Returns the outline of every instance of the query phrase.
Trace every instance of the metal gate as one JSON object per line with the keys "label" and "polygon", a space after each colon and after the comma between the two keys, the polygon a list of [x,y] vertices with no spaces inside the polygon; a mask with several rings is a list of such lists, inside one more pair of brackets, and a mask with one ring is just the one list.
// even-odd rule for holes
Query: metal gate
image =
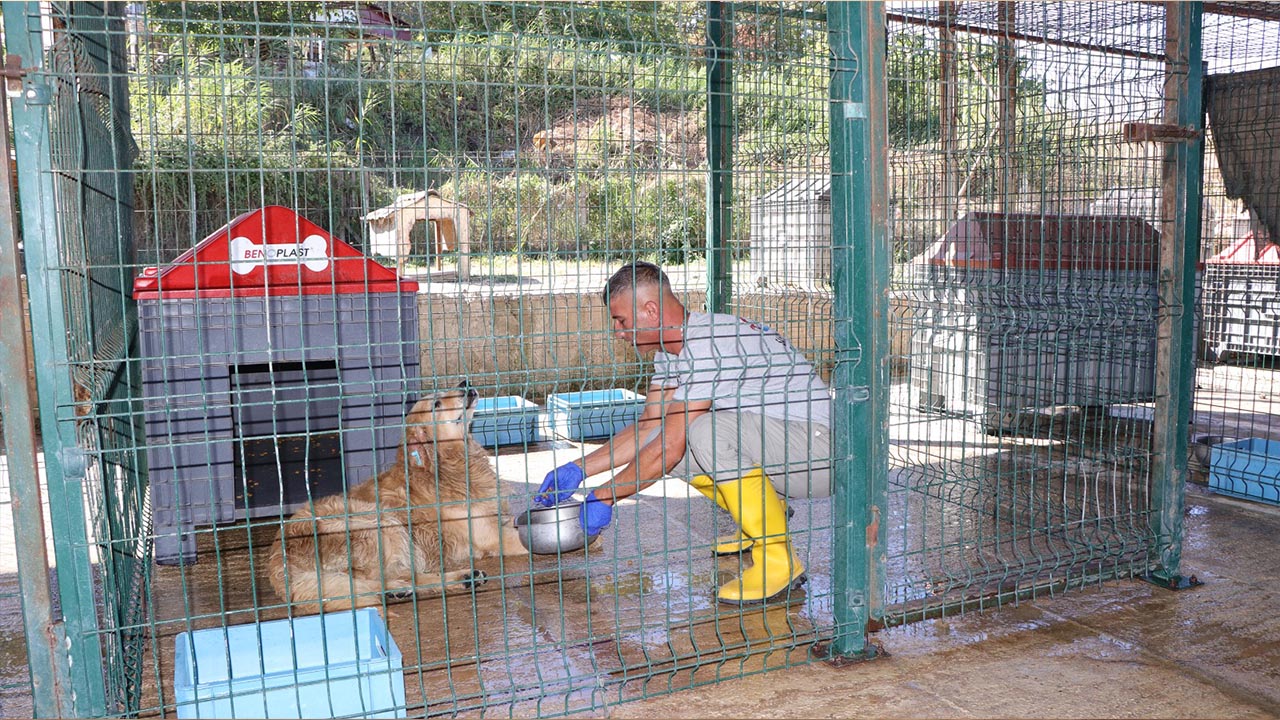
{"label": "metal gate", "polygon": [[887,623],[895,623],[1000,605],[1119,577],[1146,576],[1162,584],[1180,585],[1180,530],[1189,407],[1195,250],[1199,227],[1200,35],[1198,5],[942,3],[891,9],[888,42],[895,276],[893,281],[894,387],[891,417]]}
{"label": "metal gate", "polygon": [[[132,406],[136,378],[127,360],[135,334],[128,291],[133,258],[128,238],[132,224],[132,165],[136,151],[130,134],[122,32],[118,12],[98,4],[56,9],[42,17],[33,5],[5,3],[5,37],[13,72],[6,80],[12,100],[26,264],[39,403],[39,427],[49,462],[45,465],[57,574],[57,594],[51,599],[38,560],[43,554],[38,502],[26,506],[28,521],[15,522],[34,566],[24,573],[28,645],[33,661],[36,707],[39,714],[76,714],[124,707],[141,683],[145,601],[142,582],[149,562],[145,510],[145,467],[140,466],[137,421]],[[30,501],[36,498],[34,455],[11,455],[10,473]],[[23,374],[11,385],[19,403],[27,381]],[[30,465],[15,473],[17,463]]]}

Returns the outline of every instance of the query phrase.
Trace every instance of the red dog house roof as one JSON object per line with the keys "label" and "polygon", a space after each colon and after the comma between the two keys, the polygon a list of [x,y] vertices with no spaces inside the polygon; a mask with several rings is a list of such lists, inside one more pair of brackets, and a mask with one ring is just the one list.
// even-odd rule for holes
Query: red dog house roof
{"label": "red dog house roof", "polygon": [[354,248],[287,207],[272,205],[239,216],[161,269],[149,266],[134,280],[134,299],[260,296],[392,292],[417,292],[418,283],[401,279],[394,271],[367,258]]}
{"label": "red dog house roof", "polygon": [[1210,264],[1255,265],[1273,265],[1280,264],[1280,246],[1264,238],[1259,238],[1250,233],[1215,255],[1205,261]]}
{"label": "red dog house roof", "polygon": [[917,263],[984,269],[1046,270],[1114,270],[1147,271],[1159,266],[1159,231],[1139,217],[1090,215],[1050,215],[975,211],[968,213],[954,224],[943,236],[913,260]]}

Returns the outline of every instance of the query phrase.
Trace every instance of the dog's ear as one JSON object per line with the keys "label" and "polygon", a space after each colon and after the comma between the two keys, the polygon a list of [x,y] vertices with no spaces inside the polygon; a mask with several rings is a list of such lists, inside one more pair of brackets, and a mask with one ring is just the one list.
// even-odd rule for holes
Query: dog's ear
{"label": "dog's ear", "polygon": [[431,421],[429,417],[411,416],[411,420],[406,422],[405,436],[405,440],[408,445],[420,445],[430,440],[430,431],[429,424]]}

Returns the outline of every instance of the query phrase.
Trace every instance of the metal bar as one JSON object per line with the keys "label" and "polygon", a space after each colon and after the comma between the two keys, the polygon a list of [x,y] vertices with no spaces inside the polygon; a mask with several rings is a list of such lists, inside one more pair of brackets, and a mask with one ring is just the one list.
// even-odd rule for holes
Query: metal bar
{"label": "metal bar", "polygon": [[49,109],[53,90],[44,84],[45,62],[41,22],[42,3],[7,0],[2,3],[7,51],[22,57],[22,66],[35,68],[27,77],[21,97],[14,98],[12,110],[27,270],[33,345],[35,354],[41,430],[44,445],[46,485],[50,503],[59,592],[69,664],[70,702],[63,716],[96,716],[106,714],[102,656],[82,486],[87,460],[76,442],[74,417],[58,417],[75,406],[68,355],[66,316],[59,280],[59,232],[52,166]]}
{"label": "metal bar", "polygon": [[[64,717],[70,713],[63,628],[54,614],[49,579],[35,434],[34,399],[28,380],[27,370],[32,366],[26,340],[26,322],[11,320],[25,315],[21,294],[21,274],[12,176],[7,166],[0,184],[0,316],[12,319],[0,325],[0,414],[5,420],[3,425],[26,643],[33,693],[33,708],[35,717]],[[8,100],[0,100],[0,158],[9,159]]]}
{"label": "metal bar", "polygon": [[883,616],[884,530],[879,521],[885,504],[888,457],[887,428],[889,389],[888,299],[890,252],[887,230],[888,206],[888,146],[883,2],[833,3],[829,8],[829,36],[833,67],[830,94],[832,249],[837,364],[834,371],[835,401],[835,456],[833,582],[835,633],[827,654],[831,658],[874,657],[878,649],[866,641],[868,621]]}
{"label": "metal bar", "polygon": [[821,22],[827,21],[827,13],[811,8],[790,9],[771,5],[767,8],[762,8],[760,3],[741,3],[734,3],[736,12],[749,13],[757,16],[783,18]]}
{"label": "metal bar", "polygon": [[733,107],[732,49],[733,41],[733,6],[729,3],[710,1],[707,5],[707,153],[708,168],[706,238],[708,286],[706,305],[708,313],[726,312],[732,301],[732,268],[729,240],[732,231]]}
{"label": "metal bar", "polygon": [[[1269,21],[1280,21],[1280,8],[1273,3],[1217,2],[1202,2],[1203,13]],[[1143,5],[1164,6],[1164,0],[1142,0]]]}
{"label": "metal bar", "polygon": [[[950,27],[954,31],[984,36],[1006,38],[1011,40],[1043,44],[1048,46],[1097,52],[1122,57],[1130,57],[1147,60],[1163,61],[1166,57],[1161,54],[1117,48],[1099,44],[1066,40],[1020,32],[1004,32],[996,28],[990,28],[977,25],[953,23]],[[921,17],[899,13],[889,13],[887,18],[891,21],[934,28],[942,27],[944,21],[938,19]]]}
{"label": "metal bar", "polygon": [[[1203,134],[1165,146],[1163,167],[1162,236],[1171,241],[1160,243],[1159,312],[1157,331],[1156,394],[1153,434],[1152,504],[1154,534],[1160,564],[1154,574],[1167,584],[1175,584],[1180,572],[1189,428],[1194,368],[1192,333],[1195,302],[1195,277],[1200,241],[1201,190]],[[1165,85],[1165,122],[1186,128],[1203,131],[1201,35],[1203,10],[1200,2],[1166,2],[1167,71]]]}
{"label": "metal bar", "polygon": [[944,0],[938,4],[942,22],[939,34],[940,109],[939,113],[944,164],[942,191],[943,210],[939,226],[935,228],[935,234],[941,235],[958,216],[958,192],[960,171],[959,156],[958,76],[957,47],[953,25],[957,12],[956,3],[949,0]]}
{"label": "metal bar", "polygon": [[998,100],[997,118],[998,128],[998,206],[1003,213],[1016,209],[1010,206],[1009,199],[1017,188],[1016,163],[1012,152],[1017,142],[1017,86],[1018,80],[1017,49],[1010,35],[1014,33],[1016,17],[1016,2],[998,3],[998,18],[999,28],[997,48]]}

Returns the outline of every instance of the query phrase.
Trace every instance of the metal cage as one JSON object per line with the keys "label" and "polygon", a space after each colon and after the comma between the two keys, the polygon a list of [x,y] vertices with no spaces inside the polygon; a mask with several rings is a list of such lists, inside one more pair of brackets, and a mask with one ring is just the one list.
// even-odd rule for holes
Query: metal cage
{"label": "metal cage", "polygon": [[[13,518],[20,547],[43,540],[37,487],[49,498],[52,558],[18,557],[37,716],[341,713],[363,715],[564,715],[815,660],[875,657],[878,626],[1002,605],[1124,576],[1178,585],[1188,429],[1221,430],[1226,396],[1192,396],[1197,337],[1236,327],[1212,318],[1220,293],[1206,271],[1196,313],[1200,228],[1216,221],[1216,166],[1203,153],[1202,79],[1241,68],[1234,35],[1275,38],[1276,17],[1241,18],[1240,4],[1066,3],[60,3],[4,2],[19,202],[38,404],[25,401],[26,376],[6,368],[3,387]],[[464,382],[482,398],[463,484],[496,474],[497,496],[424,506],[439,521],[485,507],[507,519],[527,508],[545,472],[592,450],[635,414],[656,368],[617,337],[599,293],[615,267],[635,259],[659,262],[688,308],[734,314],[781,332],[831,388],[833,449],[810,462],[834,467],[831,498],[788,497],[787,535],[809,576],[804,589],[763,607],[719,605],[714,588],[745,569],[743,556],[713,557],[711,548],[737,525],[681,478],[667,477],[618,507],[601,540],[573,552],[473,557],[456,568],[466,581],[338,593],[371,606],[353,615],[288,601],[270,583],[274,541],[324,496],[348,502],[367,472],[412,472],[415,399]],[[1266,382],[1266,367],[1204,360],[1199,371]],[[285,239],[272,249],[263,208],[278,207]],[[384,512],[345,506],[345,533]],[[340,256],[355,274],[303,275]],[[5,358],[17,358],[25,333],[5,327]],[[38,414],[43,474],[24,414]],[[25,269],[1,252],[6,281]],[[22,307],[17,282],[2,307]],[[261,261],[260,283],[238,270]],[[268,255],[292,272],[270,274]]]}

